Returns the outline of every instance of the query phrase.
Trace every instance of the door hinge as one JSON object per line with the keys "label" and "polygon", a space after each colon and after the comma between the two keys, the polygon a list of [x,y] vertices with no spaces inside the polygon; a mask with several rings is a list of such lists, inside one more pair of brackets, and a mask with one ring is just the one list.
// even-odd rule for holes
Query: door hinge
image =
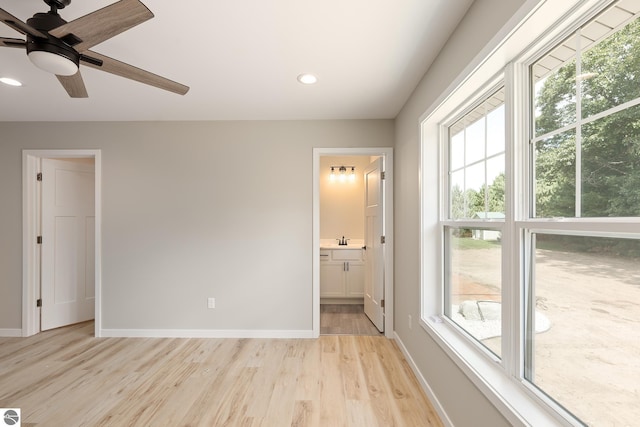
{"label": "door hinge", "polygon": [[42,181],[43,174],[40,172],[41,173],[37,173],[36,177],[37,181]]}
{"label": "door hinge", "polygon": [[42,307],[42,299],[40,298],[41,299],[37,299],[36,303],[36,307]]}
{"label": "door hinge", "polygon": [[380,303],[381,308],[385,308],[385,299],[382,299],[381,298]]}
{"label": "door hinge", "polygon": [[382,171],[381,174],[381,180],[385,180],[386,176],[386,175],[385,171]]}
{"label": "door hinge", "polygon": [[42,244],[42,236],[37,236],[37,244]]}
{"label": "door hinge", "polygon": [[381,244],[385,244],[386,243],[386,239],[385,236],[381,236],[380,240]]}

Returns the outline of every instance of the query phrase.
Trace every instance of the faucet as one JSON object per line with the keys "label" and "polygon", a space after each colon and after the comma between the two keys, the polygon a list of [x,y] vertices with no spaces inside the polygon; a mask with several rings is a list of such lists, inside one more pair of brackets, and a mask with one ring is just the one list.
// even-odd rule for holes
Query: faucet
{"label": "faucet", "polygon": [[342,235],[342,239],[335,239],[338,241],[338,245],[343,246],[349,245],[348,244],[348,240],[351,240],[349,239],[345,239],[344,235],[343,237]]}

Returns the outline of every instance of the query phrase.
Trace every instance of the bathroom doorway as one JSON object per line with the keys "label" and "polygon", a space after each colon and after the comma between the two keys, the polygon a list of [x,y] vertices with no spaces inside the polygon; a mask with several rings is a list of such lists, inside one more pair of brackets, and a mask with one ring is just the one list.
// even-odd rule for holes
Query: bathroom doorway
{"label": "bathroom doorway", "polygon": [[[381,330],[389,337],[393,332],[392,233],[392,154],[391,148],[355,148],[351,149],[314,149],[314,200],[313,325],[314,335],[329,334],[382,335]],[[380,226],[375,231],[376,244],[372,243],[372,233],[366,234],[368,209],[366,203],[372,182],[376,181],[372,176],[378,177],[379,197]],[[371,314],[371,300],[377,300],[378,316]],[[365,300],[368,296],[369,310],[365,315]],[[379,291],[372,292],[372,283],[377,284]],[[372,175],[372,162],[379,166]],[[371,319],[378,320],[377,327]]]}

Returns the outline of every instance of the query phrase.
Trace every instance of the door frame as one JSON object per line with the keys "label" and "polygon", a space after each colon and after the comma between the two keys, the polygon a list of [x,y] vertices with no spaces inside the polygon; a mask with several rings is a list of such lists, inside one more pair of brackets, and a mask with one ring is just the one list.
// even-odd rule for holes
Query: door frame
{"label": "door frame", "polygon": [[348,155],[361,156],[381,156],[384,160],[384,169],[385,173],[384,188],[385,197],[384,202],[385,254],[384,268],[385,292],[385,336],[392,339],[394,334],[393,265],[393,246],[394,242],[393,235],[393,147],[370,147],[366,148],[313,148],[313,181],[312,248],[312,328],[313,338],[320,337],[320,158],[326,156],[344,156]]}
{"label": "door frame", "polygon": [[41,229],[40,219],[41,203],[41,196],[40,189],[37,183],[37,173],[41,172],[41,158],[61,159],[70,158],[93,158],[95,163],[95,201],[95,336],[99,338],[101,329],[101,279],[102,275],[101,234],[101,150],[97,149],[60,150],[51,149],[47,150],[22,150],[23,229],[23,277],[22,286],[23,290],[22,313],[22,336],[27,337],[40,332],[40,310],[35,306],[40,294],[40,252],[36,239]]}

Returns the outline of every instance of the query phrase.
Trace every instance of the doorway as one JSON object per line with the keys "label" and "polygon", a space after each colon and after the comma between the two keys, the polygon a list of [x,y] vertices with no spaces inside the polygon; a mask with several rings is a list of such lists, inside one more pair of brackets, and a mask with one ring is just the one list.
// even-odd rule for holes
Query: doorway
{"label": "doorway", "polygon": [[[78,229],[87,233],[77,237],[75,229],[70,231],[69,236],[75,236],[78,242],[89,242],[87,246],[78,245],[90,261],[74,270],[78,261],[69,257],[65,265],[60,264],[55,267],[55,273],[70,276],[84,276],[77,282],[65,288],[56,289],[56,297],[60,307],[68,306],[73,297],[72,293],[77,291],[87,295],[87,300],[83,302],[81,321],[89,317],[95,319],[95,335],[100,337],[101,319],[100,305],[101,251],[101,211],[100,207],[101,193],[101,163],[100,150],[23,150],[23,299],[22,336],[34,335],[43,329],[47,329],[46,325],[41,326],[43,318],[41,306],[44,296],[54,294],[50,288],[51,282],[43,282],[51,279],[51,260],[56,258],[56,262],[60,262],[60,250],[66,249],[72,254],[75,243],[67,238],[59,239],[43,235],[43,228],[60,227],[54,234],[62,236],[61,232],[70,228],[72,215],[68,212],[59,212],[50,210],[53,205],[57,210],[63,203],[52,203],[42,198],[52,193],[51,189],[43,191],[43,180],[53,178],[44,176],[43,167],[49,168],[48,175],[54,174],[61,179],[55,190],[60,197],[65,197],[80,190],[90,199],[77,208],[82,212],[82,223]],[[61,326],[68,322],[75,323],[76,317],[65,317],[65,309],[57,314]],[[42,242],[47,238],[49,244],[46,254]],[[60,191],[65,186],[69,189],[66,196]],[[87,205],[96,212],[86,212]],[[49,218],[50,214],[58,215],[58,219]],[[52,164],[68,166],[51,168]],[[44,218],[42,214],[44,206],[50,207],[45,210]],[[48,322],[50,327],[56,327],[55,323]],[[50,245],[55,242],[55,249]]]}
{"label": "doorway", "polygon": [[[393,329],[393,239],[392,148],[346,148],[314,149],[313,268],[313,335],[319,337],[321,316],[326,319],[328,311],[335,321],[341,317],[346,321],[362,325],[357,313],[358,309],[362,312],[366,295],[371,296],[370,290],[356,284],[366,277],[369,284],[371,275],[364,265],[370,265],[375,254],[380,254],[377,271],[379,288],[378,295],[383,295],[384,313],[379,315],[377,327],[384,330],[386,337],[392,337]],[[366,222],[365,208],[367,181],[366,171],[375,158],[381,166],[380,172],[384,172],[384,179],[379,182],[381,194],[385,195],[380,198],[380,228],[376,231],[379,244],[373,245],[369,239],[365,246]],[[359,190],[340,187],[340,181],[336,186],[327,187],[331,166],[335,166],[336,181],[343,179],[348,184],[351,167],[355,167]],[[328,202],[320,191],[333,188],[335,200]],[[329,215],[327,220],[327,210],[354,210],[343,215]],[[346,166],[346,177],[338,175],[342,166]],[[333,324],[334,331],[348,330],[337,324]],[[349,246],[336,245],[344,237]],[[375,316],[366,313],[375,323]],[[360,191],[357,195],[352,191]]]}

